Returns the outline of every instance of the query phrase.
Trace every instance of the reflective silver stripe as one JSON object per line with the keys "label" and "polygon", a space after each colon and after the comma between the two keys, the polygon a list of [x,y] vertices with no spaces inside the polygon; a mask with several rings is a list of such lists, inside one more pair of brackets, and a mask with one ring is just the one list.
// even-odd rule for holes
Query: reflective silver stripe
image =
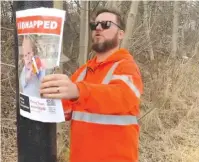
{"label": "reflective silver stripe", "polygon": [[77,121],[81,121],[85,122],[98,124],[113,125],[127,125],[138,124],[138,122],[136,116],[126,115],[106,115],[96,114],[92,113],[84,112],[73,111],[72,118],[73,120]]}
{"label": "reflective silver stripe", "polygon": [[118,79],[123,81],[128,85],[138,98],[140,98],[140,93],[136,86],[134,84],[132,79],[127,75],[113,75],[112,79],[110,80],[118,80]]}
{"label": "reflective silver stripe", "polygon": [[112,77],[114,71],[122,60],[121,61],[115,62],[111,68],[110,68],[103,81],[102,80],[102,84],[108,84],[110,81]]}
{"label": "reflective silver stripe", "polygon": [[85,77],[87,72],[87,68],[85,68],[80,74],[77,79],[76,82],[80,82],[80,81],[84,80]]}
{"label": "reflective silver stripe", "polygon": [[[111,68],[110,68],[103,81],[102,80],[102,84],[108,84],[110,81],[114,71],[117,67],[118,65],[122,60],[121,61],[115,62]],[[85,68],[80,74],[77,79],[76,81],[78,82],[84,80],[85,77],[87,72],[87,68]]]}

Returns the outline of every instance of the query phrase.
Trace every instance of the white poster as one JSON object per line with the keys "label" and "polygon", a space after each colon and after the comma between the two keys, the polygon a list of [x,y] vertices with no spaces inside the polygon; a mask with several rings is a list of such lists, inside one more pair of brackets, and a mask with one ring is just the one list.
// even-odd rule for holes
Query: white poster
{"label": "white poster", "polygon": [[28,119],[44,122],[56,122],[56,123],[65,121],[65,119],[61,100],[58,100],[41,98],[39,91],[42,78],[46,75],[54,73],[54,69],[59,66],[60,60],[61,50],[63,31],[65,16],[65,11],[53,8],[45,8],[41,8],[29,9],[16,12],[16,18],[18,37],[19,59],[18,65],[19,81],[20,103],[20,114],[25,117],[30,118]]}

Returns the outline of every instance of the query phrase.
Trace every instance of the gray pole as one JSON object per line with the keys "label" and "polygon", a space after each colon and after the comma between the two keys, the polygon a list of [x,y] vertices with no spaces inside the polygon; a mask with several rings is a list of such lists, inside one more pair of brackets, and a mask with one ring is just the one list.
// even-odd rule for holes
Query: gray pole
{"label": "gray pole", "polygon": [[[14,49],[15,53],[16,75],[16,93],[17,91],[16,96],[17,118],[17,134],[18,156],[18,162],[56,162],[57,160],[57,156],[56,135],[56,124],[46,123],[39,122],[31,120],[21,116],[19,112],[20,108],[19,107],[19,90],[18,69],[18,47],[17,30],[15,27],[15,45]],[[53,6],[53,1],[15,1],[13,2],[14,12],[14,19],[16,19],[16,11],[25,9],[41,7],[47,7],[52,8]]]}

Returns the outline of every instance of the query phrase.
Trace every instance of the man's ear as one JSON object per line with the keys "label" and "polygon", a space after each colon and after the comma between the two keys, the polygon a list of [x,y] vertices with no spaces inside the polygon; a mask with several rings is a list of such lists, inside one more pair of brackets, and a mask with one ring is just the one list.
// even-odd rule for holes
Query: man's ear
{"label": "man's ear", "polygon": [[119,35],[119,40],[123,40],[125,33],[122,29],[121,31],[120,29],[119,33],[118,37]]}

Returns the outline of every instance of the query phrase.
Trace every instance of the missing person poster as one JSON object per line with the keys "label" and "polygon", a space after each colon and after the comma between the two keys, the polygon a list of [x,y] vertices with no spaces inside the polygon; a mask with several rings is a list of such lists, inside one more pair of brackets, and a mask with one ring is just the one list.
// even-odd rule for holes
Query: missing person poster
{"label": "missing person poster", "polygon": [[42,78],[46,75],[53,73],[55,68],[59,66],[60,61],[62,40],[64,23],[65,17],[65,11],[53,8],[37,8],[18,11],[16,13],[16,21],[18,38],[19,60],[18,64],[19,84],[19,89],[20,95],[19,99],[20,107],[20,114],[25,117],[30,118],[28,119],[44,122],[56,122],[56,123],[65,121],[63,109],[61,100],[49,99],[41,98],[39,91]]}

